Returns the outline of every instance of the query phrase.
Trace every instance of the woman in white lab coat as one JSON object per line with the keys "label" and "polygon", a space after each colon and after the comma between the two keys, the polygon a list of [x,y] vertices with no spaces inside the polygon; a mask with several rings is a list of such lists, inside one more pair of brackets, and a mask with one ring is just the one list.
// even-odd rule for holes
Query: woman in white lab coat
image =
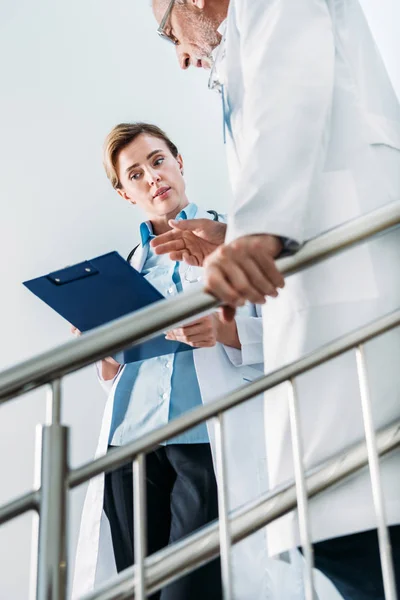
{"label": "woman in white lab coat", "polygon": [[[269,251],[269,241],[278,240],[282,248],[293,251],[310,238],[390,202],[400,200],[400,107],[357,0],[250,0],[221,0],[219,14],[213,2],[193,0],[193,8],[172,10],[165,27],[166,36],[173,32],[180,65],[207,64],[207,51],[211,51],[222,17],[228,18],[219,30],[221,36],[210,84],[222,91],[228,156],[234,200],[228,219],[227,242],[236,241],[221,253],[218,249],[208,260],[205,280],[209,290],[227,302],[235,297],[252,298],[255,267],[260,271],[277,253]],[[265,368],[268,372],[296,359],[326,343],[400,306],[400,234],[398,229],[288,279],[279,299],[269,299],[263,310]],[[384,598],[376,538],[376,520],[367,470],[310,501],[311,530],[317,567],[324,571],[347,599]],[[305,467],[309,468],[364,438],[355,356],[348,353],[298,378]],[[366,354],[375,428],[381,427],[400,417],[400,333],[397,329],[367,344]],[[293,477],[287,387],[282,385],[266,393],[266,435],[270,485],[274,487]],[[390,526],[398,589],[400,585],[400,455],[398,451],[380,462],[387,521]],[[275,554],[299,544],[297,513],[293,512],[268,528],[269,549]],[[225,275],[234,269],[247,279],[247,288],[237,286]],[[263,284],[258,277],[258,288],[271,283],[272,266]],[[153,1],[158,21],[163,2]]]}
{"label": "woman in white lab coat", "polygon": [[[188,202],[185,191],[182,159],[172,143],[160,129],[144,124],[123,124],[113,129],[105,146],[105,162],[107,174],[118,193],[127,200],[141,207],[149,220],[141,225],[141,242],[131,256],[131,264],[168,296],[187,289],[200,281],[202,270],[156,256],[149,244],[151,234],[162,232],[162,222],[168,224],[168,218],[182,218],[213,219],[212,215]],[[262,371],[262,327],[259,313],[253,305],[247,305],[238,312],[234,326],[224,327],[217,318],[216,340],[199,333],[193,337],[191,327],[180,328],[169,333],[167,337],[192,345],[195,370],[202,402],[207,403],[259,376]],[[96,456],[103,456],[109,446],[126,443],[168,421],[169,413],[157,417],[157,412],[168,394],[142,401],[154,379],[158,380],[157,365],[152,363],[148,379],[141,383],[140,396],[134,394],[138,379],[137,373],[127,384],[127,369],[132,369],[132,365],[122,368],[111,358],[98,364],[99,377],[108,394]],[[233,510],[267,490],[262,409],[262,398],[256,398],[250,402],[229,412],[226,417],[229,506]],[[100,476],[90,482],[84,507],[77,553],[73,592],[75,599],[115,572],[115,564],[111,547],[110,529],[103,513],[104,477]],[[274,586],[286,590],[293,599],[298,583],[294,576],[290,579],[287,564],[268,560],[266,554],[265,531],[260,531],[233,549],[235,599],[252,600],[256,598],[277,597]],[[106,485],[106,511],[111,520],[111,530],[118,570],[129,565],[130,558],[123,557],[119,539],[124,532],[114,530],[111,504],[119,512],[112,486],[109,479]],[[118,407],[119,389],[129,387],[130,399],[123,415]],[[207,590],[207,598],[221,597],[217,588]],[[212,450],[214,445],[213,426],[209,425],[208,434]],[[192,589],[178,596],[191,600],[195,595]],[[172,273],[176,288],[165,280],[167,271]],[[167,356],[165,366],[174,364],[174,356]],[[159,261],[164,261],[158,270],[153,268]],[[198,580],[196,586],[202,591]]]}

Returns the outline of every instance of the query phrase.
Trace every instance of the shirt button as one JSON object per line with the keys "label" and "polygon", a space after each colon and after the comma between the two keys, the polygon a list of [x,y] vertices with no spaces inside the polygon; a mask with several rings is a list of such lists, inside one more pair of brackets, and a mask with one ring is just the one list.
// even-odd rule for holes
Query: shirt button
{"label": "shirt button", "polygon": [[167,400],[168,398],[168,393],[163,393],[162,398],[163,400]]}
{"label": "shirt button", "polygon": [[173,294],[174,289],[172,287],[168,289],[168,294]]}
{"label": "shirt button", "polygon": [[167,367],[165,368],[170,368],[172,365],[173,364],[169,361],[168,361],[165,366]]}

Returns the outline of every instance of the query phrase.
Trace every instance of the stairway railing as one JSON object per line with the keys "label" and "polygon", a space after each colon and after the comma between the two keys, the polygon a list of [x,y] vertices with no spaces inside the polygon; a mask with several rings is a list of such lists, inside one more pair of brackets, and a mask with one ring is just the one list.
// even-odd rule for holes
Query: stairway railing
{"label": "stairway railing", "polygon": [[[38,488],[0,507],[0,525],[32,509],[39,514],[39,534],[36,584],[31,596],[39,600],[65,600],[67,596],[68,495],[70,490],[96,475],[114,469],[132,459],[134,468],[134,497],[139,500],[139,511],[135,503],[135,556],[139,557],[136,564],[107,585],[86,597],[102,599],[144,598],[187,570],[221,554],[224,600],[232,599],[230,575],[230,546],[298,505],[302,544],[306,561],[306,600],[314,598],[312,548],[308,528],[308,499],[369,463],[373,489],[386,599],[397,600],[388,534],[383,507],[383,495],[379,474],[379,456],[398,448],[400,439],[400,421],[375,434],[372,424],[363,346],[365,342],[400,325],[400,309],[319,349],[305,357],[207,405],[194,410],[141,438],[79,468],[71,469],[68,463],[69,428],[60,424],[62,377],[126,347],[147,340],[163,331],[219,307],[218,299],[202,292],[182,294],[166,303],[162,301],[134,314],[122,318],[0,373],[0,404],[43,385],[49,385],[48,405],[51,424],[42,427],[40,483]],[[144,530],[144,455],[159,443],[211,418],[215,419],[217,426],[217,454],[223,466],[224,412],[285,381],[291,382],[291,423],[295,454],[295,481],[228,515],[226,508],[226,485],[224,469],[217,469],[220,521],[181,541],[145,559],[143,550]],[[366,440],[305,475],[303,470],[298,422],[298,405],[294,381],[297,376],[353,348],[356,352]],[[279,269],[287,276],[317,263],[400,224],[400,203],[393,203],[311,240],[294,256],[279,260]]]}

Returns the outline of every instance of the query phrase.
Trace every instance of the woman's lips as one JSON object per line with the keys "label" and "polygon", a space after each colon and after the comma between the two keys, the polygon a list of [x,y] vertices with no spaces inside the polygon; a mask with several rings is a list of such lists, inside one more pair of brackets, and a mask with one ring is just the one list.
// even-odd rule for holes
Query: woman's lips
{"label": "woman's lips", "polygon": [[160,188],[154,196],[153,198],[155,199],[158,198],[162,200],[168,197],[168,195],[172,188],[165,186],[161,188]]}

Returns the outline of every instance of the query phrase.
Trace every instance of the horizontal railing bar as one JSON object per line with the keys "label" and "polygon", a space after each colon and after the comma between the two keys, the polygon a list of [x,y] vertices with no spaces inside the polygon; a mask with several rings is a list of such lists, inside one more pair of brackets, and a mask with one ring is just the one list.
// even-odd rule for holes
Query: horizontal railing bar
{"label": "horizontal railing bar", "polygon": [[21,496],[0,507],[0,526],[7,522],[31,510],[35,510],[38,511],[40,492],[38,491],[32,491]]}
{"label": "horizontal railing bar", "polygon": [[219,301],[212,296],[201,292],[183,293],[169,301],[161,300],[146,308],[106,324],[90,331],[81,336],[8,369],[0,373],[0,404],[15,397],[89,365],[105,356],[111,355],[129,346],[141,343],[180,323],[196,317],[200,314],[208,312],[220,305]]}
{"label": "horizontal railing bar", "polygon": [[[219,552],[219,526],[217,521],[184,539],[171,545],[147,558],[145,562],[148,592],[152,593],[181,576],[218,556]],[[230,522],[232,541],[236,543],[294,509],[297,503],[295,483],[291,482],[286,484],[231,513]],[[313,497],[365,467],[368,463],[366,443],[362,441],[311,470],[306,476],[306,485],[309,498]],[[131,567],[96,590],[84,596],[83,600],[125,600],[134,598],[135,568]],[[376,438],[379,455],[383,456],[400,447],[400,421],[379,430]]]}
{"label": "horizontal railing bar", "polygon": [[[221,303],[213,297],[200,291],[193,293],[184,292],[167,303],[163,300],[141,310],[88,332],[83,336],[5,370],[0,373],[0,403],[48,383],[67,374],[89,365],[105,356],[115,353],[129,346],[145,341],[174,326],[216,308]],[[283,274],[289,275],[326,258],[400,223],[400,202],[390,204],[332,230],[308,242],[295,256],[278,260],[278,265]]]}
{"label": "horizontal railing bar", "polygon": [[399,309],[320,348],[301,359],[260,378],[208,404],[189,411],[180,417],[153,431],[133,442],[117,448],[97,459],[70,471],[69,476],[69,486],[73,488],[83,483],[95,475],[115,469],[132,460],[140,453],[150,451],[162,442],[179,434],[239,404],[313,368],[353,348],[358,345],[386,332],[400,324],[400,309]]}
{"label": "horizontal railing bar", "polygon": [[370,212],[362,216],[347,222],[340,226],[324,233],[317,237],[309,240],[295,255],[285,258],[279,260],[279,268],[281,272],[287,276],[319,263],[336,254],[365,241],[369,238],[382,233],[400,224],[400,202],[392,202],[383,207]]}
{"label": "horizontal railing bar", "polygon": [[[291,365],[260,378],[247,385],[242,387],[232,394],[224,396],[211,404],[199,407],[136,441],[115,450],[105,456],[70,471],[69,478],[69,486],[73,488],[83,483],[94,476],[117,467],[133,459],[138,453],[143,452],[155,447],[164,440],[177,435],[231,407],[235,406],[290,378],[298,375],[352,348],[360,343],[365,342],[383,333],[400,324],[400,309],[320,349]],[[0,508],[0,524],[38,506],[38,491],[33,491],[12,501]]]}

